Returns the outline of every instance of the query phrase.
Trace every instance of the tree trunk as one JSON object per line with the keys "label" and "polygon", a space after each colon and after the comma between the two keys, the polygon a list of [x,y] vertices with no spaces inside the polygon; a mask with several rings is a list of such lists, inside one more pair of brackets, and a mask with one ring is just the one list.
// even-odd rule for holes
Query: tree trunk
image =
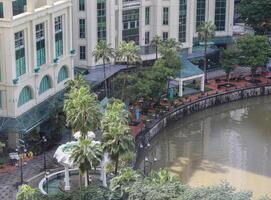
{"label": "tree trunk", "polygon": [[204,69],[205,83],[207,83],[207,39],[205,39],[205,46],[204,57],[205,55],[204,64]]}
{"label": "tree trunk", "polygon": [[115,167],[115,175],[117,175],[118,171],[119,158],[119,154],[118,152],[116,156]]}
{"label": "tree trunk", "polygon": [[85,186],[86,188],[89,184],[88,175],[88,169],[85,173]]}
{"label": "tree trunk", "polygon": [[107,86],[106,73],[105,65],[105,61],[103,61],[103,65],[104,77],[104,88],[106,96],[107,98],[108,95],[107,90]]}
{"label": "tree trunk", "polygon": [[158,58],[158,46],[157,44],[155,48],[157,49],[155,49],[156,51],[156,61]]}

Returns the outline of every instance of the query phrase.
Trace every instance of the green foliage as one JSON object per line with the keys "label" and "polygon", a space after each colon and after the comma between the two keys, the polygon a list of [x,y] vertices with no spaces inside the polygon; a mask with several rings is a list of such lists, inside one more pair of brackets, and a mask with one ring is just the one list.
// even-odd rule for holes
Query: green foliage
{"label": "green foliage", "polygon": [[271,14],[270,9],[271,11],[271,5],[270,0],[241,0],[241,2],[238,8],[238,10],[245,22],[252,27],[253,27],[257,34],[265,34],[270,31],[271,31]]}
{"label": "green foliage", "polygon": [[79,169],[81,174],[84,174],[87,170],[91,170],[93,166],[94,167],[98,167],[95,164],[100,162],[102,158],[102,151],[101,144],[87,139],[80,139],[78,143],[73,147],[71,154],[71,161],[78,166]]}
{"label": "green foliage", "polygon": [[27,185],[22,185],[19,190],[19,191],[16,195],[16,200],[39,200],[39,194],[38,190],[31,187]]}
{"label": "green foliage", "polygon": [[257,67],[264,67],[268,61],[270,56],[271,56],[271,48],[269,43],[268,42],[268,38],[264,36],[259,36],[247,35],[238,39],[237,42],[236,46],[240,53],[239,54],[239,63],[244,66],[247,66],[251,68],[251,72],[254,78],[254,74],[256,73]]}
{"label": "green foliage", "polygon": [[119,46],[117,50],[116,51],[116,58],[118,61],[127,63],[127,65],[130,65],[140,61],[141,59],[139,54],[140,50],[140,48],[136,45],[134,41],[130,41],[130,42],[123,41]]}
{"label": "green foliage", "polygon": [[198,37],[200,41],[205,43],[206,44],[215,37],[216,26],[210,21],[205,21],[207,22],[202,22],[198,28],[197,33],[198,31]]}
{"label": "green foliage", "polygon": [[134,151],[134,144],[133,137],[130,135],[128,123],[128,113],[125,109],[125,104],[119,100],[113,99],[107,106],[105,113],[101,122],[101,127],[103,134],[102,139],[104,151],[108,153],[110,157],[115,163],[115,174],[117,173],[118,169],[119,156],[121,156]]}
{"label": "green foliage", "polygon": [[0,141],[0,149],[1,151],[4,147],[5,148],[6,145],[4,145],[6,144]]}
{"label": "green foliage", "polygon": [[159,47],[161,45],[162,41],[163,40],[159,37],[161,36],[156,35],[152,38],[151,42],[151,46],[154,48],[155,48],[156,55],[156,59],[158,59],[158,55]]}
{"label": "green foliage", "polygon": [[85,87],[89,88],[89,87],[88,83],[87,83],[82,75],[77,75],[74,80],[69,80],[68,83],[68,91],[72,90],[73,89],[80,89],[81,87]]}
{"label": "green foliage", "polygon": [[230,74],[234,69],[236,65],[237,65],[239,61],[238,60],[238,56],[240,52],[235,48],[228,48],[223,50],[220,58],[220,62],[222,66],[224,71],[226,74],[228,82],[229,82]]}
{"label": "green foliage", "polygon": [[67,124],[71,125],[71,126],[75,132],[80,131],[81,131],[83,138],[87,133],[87,132],[91,130],[95,130],[99,127],[100,123],[101,116],[100,109],[100,105],[96,94],[94,93],[90,93],[88,88],[86,87],[81,87],[78,89],[74,88],[70,90],[70,91],[66,96],[66,98],[64,104],[64,111],[66,114],[66,118]]}

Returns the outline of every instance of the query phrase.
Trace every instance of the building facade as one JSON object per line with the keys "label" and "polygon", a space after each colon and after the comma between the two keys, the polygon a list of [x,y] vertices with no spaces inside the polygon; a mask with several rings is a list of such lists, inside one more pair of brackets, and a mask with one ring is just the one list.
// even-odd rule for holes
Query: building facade
{"label": "building facade", "polygon": [[[36,119],[26,118],[24,124],[24,130],[19,130],[20,126],[16,124],[18,119],[26,113],[36,108],[50,98],[50,102],[54,96],[65,88],[65,81],[73,78],[72,23],[72,0],[0,0],[0,117],[1,121],[0,132],[9,132],[8,137],[10,143],[14,142],[20,133],[25,132],[34,127],[44,119],[44,114],[35,115],[35,113],[29,113],[29,115]],[[30,123],[31,119],[34,122]]]}
{"label": "building facade", "polygon": [[73,42],[77,55],[75,58],[75,66],[80,67],[88,67],[96,65],[95,60],[92,53],[98,40],[106,40],[115,49],[121,41],[135,41],[142,49],[142,59],[146,60],[154,58],[154,54],[149,51],[150,41],[155,35],[159,35],[163,39],[174,38],[182,43],[183,48],[191,52],[193,47],[197,42],[197,27],[204,21],[211,21],[217,26],[216,40],[226,41],[226,38],[232,36],[232,31],[234,11],[234,1],[230,0],[90,0],[73,0],[73,21],[74,27],[73,32],[74,38]]}

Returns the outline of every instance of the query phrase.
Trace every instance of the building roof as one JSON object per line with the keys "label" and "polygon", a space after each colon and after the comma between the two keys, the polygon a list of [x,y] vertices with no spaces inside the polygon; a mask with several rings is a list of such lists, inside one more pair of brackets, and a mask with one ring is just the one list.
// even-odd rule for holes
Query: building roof
{"label": "building roof", "polygon": [[62,106],[63,106],[64,92],[65,91],[62,91],[58,93],[39,104],[16,118],[4,117],[0,117],[0,134],[6,132],[11,132],[24,134],[30,131],[45,121],[49,119],[50,115],[58,108]]}
{"label": "building roof", "polygon": [[199,68],[199,67],[195,65],[191,62],[189,61],[187,57],[183,56],[180,56],[181,61],[182,65],[181,64],[181,69],[177,77],[178,78],[186,78],[195,76],[200,75],[205,73]]}

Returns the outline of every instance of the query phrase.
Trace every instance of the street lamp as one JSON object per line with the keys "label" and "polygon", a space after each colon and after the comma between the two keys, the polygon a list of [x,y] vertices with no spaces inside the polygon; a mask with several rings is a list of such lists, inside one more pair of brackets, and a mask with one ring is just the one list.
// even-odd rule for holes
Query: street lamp
{"label": "street lamp", "polygon": [[46,186],[46,192],[48,196],[49,193],[49,174],[51,174],[47,171],[45,172]]}
{"label": "street lamp", "polygon": [[41,140],[42,146],[43,155],[44,165],[44,169],[45,173],[47,169],[46,162],[46,155],[45,148],[45,144],[47,141],[46,137],[44,136],[43,135]]}
{"label": "street lamp", "polygon": [[27,152],[27,148],[26,150],[25,145],[20,145],[22,146],[17,146],[16,151],[18,153],[19,159],[19,165],[18,163],[14,164],[19,167],[20,167],[20,185],[23,185],[24,182],[23,177],[23,166],[27,164],[26,162],[23,162],[23,154]]}

